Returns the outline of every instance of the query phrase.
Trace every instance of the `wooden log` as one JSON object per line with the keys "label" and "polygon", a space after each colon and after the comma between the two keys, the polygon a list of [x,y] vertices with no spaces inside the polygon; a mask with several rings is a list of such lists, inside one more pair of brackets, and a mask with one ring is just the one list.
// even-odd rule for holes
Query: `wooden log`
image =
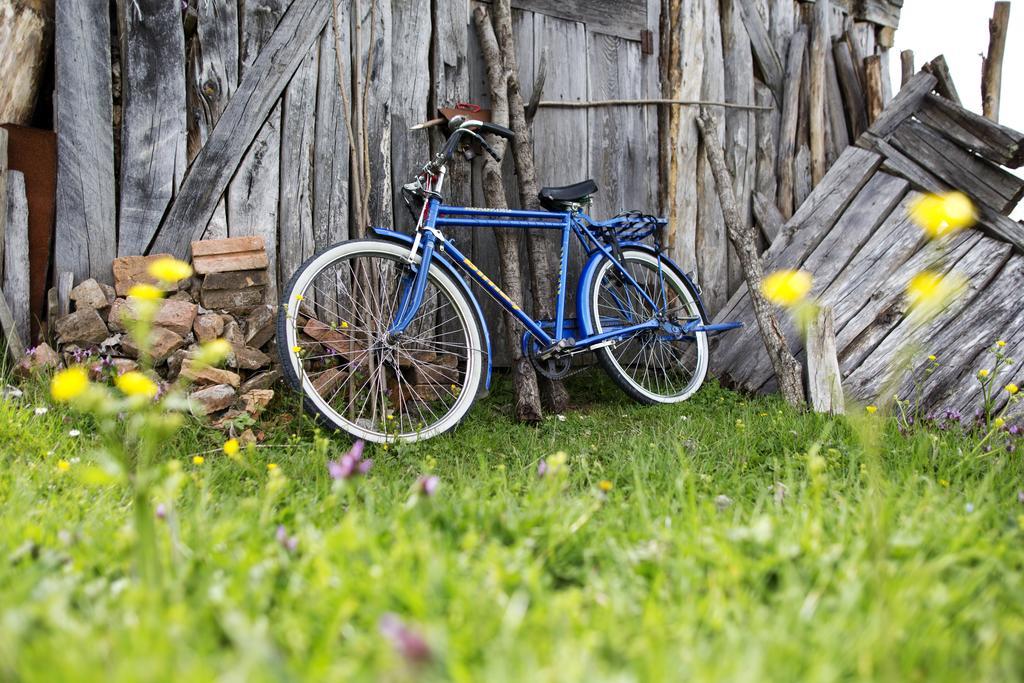
{"label": "wooden log", "polygon": [[883,76],[880,56],[874,55],[865,59],[865,84],[868,119],[869,123],[874,123],[881,114],[885,105],[883,93]]}
{"label": "wooden log", "polygon": [[[260,127],[255,139],[240,161],[226,192],[227,201],[228,237],[260,236],[267,246],[269,268],[268,300],[276,301],[278,288],[283,282],[278,266],[278,241],[280,194],[281,131],[283,113],[283,102],[276,102],[269,115]],[[287,7],[283,0],[246,0],[239,5],[239,79],[244,78],[253,67],[262,50],[271,39]],[[346,146],[343,158],[347,170],[348,150]]]}
{"label": "wooden log", "polygon": [[891,135],[893,145],[919,162],[937,176],[953,186],[959,188],[979,201],[1004,214],[1009,214],[1024,195],[1024,181],[999,167],[976,156],[952,143],[926,125],[914,120],[907,120]]}
{"label": "wooden log", "polygon": [[869,131],[875,137],[883,138],[891,134],[902,122],[915,113],[919,108],[923,99],[933,90],[937,82],[934,76],[927,73],[921,72],[916,75],[902,88],[900,92],[871,125]]}
{"label": "wooden log", "polygon": [[[669,223],[666,239],[672,257],[687,273],[697,270],[696,243],[698,217],[697,208],[697,182],[699,158],[699,139],[696,124],[697,110],[691,107],[675,108],[670,112],[668,137],[671,148],[669,155],[667,204]],[[673,35],[669,39],[672,49],[669,59],[669,76],[672,87],[672,96],[676,98],[700,99],[705,59],[702,40],[704,3],[699,0],[680,0],[679,21],[672,24]],[[684,26],[692,39],[683,40]]]}
{"label": "wooden log", "polygon": [[891,74],[890,51],[886,49],[881,51],[878,56],[880,63],[881,77],[880,75],[883,107],[888,105],[893,100],[893,95]]}
{"label": "wooden log", "polygon": [[[70,293],[74,286],[75,278],[72,272],[60,272],[57,277],[57,285],[58,317],[64,317],[70,313]],[[56,321],[51,321],[51,326],[52,324]]]}
{"label": "wooden log", "polygon": [[995,2],[994,14],[989,24],[990,43],[988,52],[983,60],[981,89],[982,87],[982,103],[984,116],[998,123],[999,117],[1003,64],[1010,14],[1010,2],[1006,1]]}
{"label": "wooden log", "polygon": [[796,15],[796,2],[773,2],[771,6],[770,27],[771,38],[777,52],[781,59],[789,54],[790,41],[797,28]]}
{"label": "wooden log", "polygon": [[0,328],[6,341],[6,351],[13,365],[20,362],[25,352],[24,346],[19,338],[16,325],[10,308],[4,294],[0,291]]}
{"label": "wooden log", "polygon": [[0,122],[21,125],[30,125],[35,111],[40,87],[47,63],[48,54],[53,37],[53,3],[45,0],[0,0],[0,81],[5,85],[0,90]]}
{"label": "wooden log", "polygon": [[[178,190],[186,167],[185,58],[180,6],[165,0],[135,0],[121,11],[121,68],[123,94],[118,235],[118,256],[146,254],[170,203]],[[205,229],[210,215],[204,217],[200,229]],[[220,195],[211,198],[214,208]]]}
{"label": "wooden log", "polygon": [[743,270],[764,344],[772,361],[784,399],[795,407],[803,404],[803,392],[800,366],[790,353],[775,311],[762,292],[763,266],[758,252],[756,232],[752,225],[742,223],[732,192],[732,183],[726,166],[715,119],[708,110],[702,109],[698,122],[704,150],[712,169],[716,186],[721,198],[722,212],[731,242],[742,260]]}
{"label": "wooden log", "polygon": [[773,43],[764,20],[756,6],[754,0],[738,0],[740,18],[749,38],[753,58],[763,78],[763,82],[771,88],[777,102],[782,102],[784,97],[784,68],[780,56],[780,52]]}
{"label": "wooden log", "polygon": [[808,403],[814,412],[836,415],[845,413],[845,404],[842,386],[842,379],[837,357],[835,333],[832,309],[827,306],[822,306],[808,328],[806,346],[806,371],[808,392]]}
{"label": "wooden log", "polygon": [[930,94],[925,98],[915,115],[920,120],[936,131],[958,144],[973,151],[991,162],[1012,168],[1017,168],[1024,164],[1024,134],[999,125],[991,120],[968,110],[942,97]]}
{"label": "wooden log", "polygon": [[[8,131],[0,127],[0,208],[7,206],[8,200],[8,178],[9,166],[8,162],[9,136]],[[7,214],[6,210],[0,210],[0,265],[4,260],[6,244],[6,232]]]}
{"label": "wooden log", "polygon": [[7,202],[3,210],[6,214],[6,226],[4,240],[2,289],[11,310],[16,332],[20,340],[26,344],[31,343],[31,326],[28,203],[24,175],[17,171],[10,171],[8,175]]}
{"label": "wooden log", "polygon": [[767,243],[770,245],[781,230],[786,221],[772,199],[760,192],[755,192],[753,196],[753,209],[754,215]]}
{"label": "wooden log", "polygon": [[828,119],[829,145],[827,162],[829,168],[850,144],[850,134],[846,118],[846,112],[834,57],[832,49],[826,51],[826,111]]}
{"label": "wooden log", "polygon": [[830,44],[830,31],[829,27],[830,11],[829,0],[817,0],[814,7],[811,44],[808,62],[809,80],[809,119],[811,176],[813,184],[817,185],[823,178],[827,170],[826,145],[826,52]]}
{"label": "wooden log", "polygon": [[[698,220],[696,241],[698,278],[703,289],[705,306],[712,315],[728,300],[729,293],[728,272],[728,242],[719,195],[715,190],[715,177],[708,158],[706,154],[699,156],[697,183]],[[701,96],[703,100],[720,101],[725,97],[724,88],[725,68],[722,44],[721,20],[717,3],[705,3],[703,31],[702,35],[705,58]],[[719,144],[725,144],[725,126],[716,126],[715,131],[720,137]]]}
{"label": "wooden log", "polygon": [[802,28],[792,35],[785,79],[785,89],[780,126],[778,169],[778,205],[784,216],[793,216],[794,208],[793,192],[794,188],[794,163],[796,152],[797,127],[799,122],[799,101],[801,80],[807,36],[806,30]]}
{"label": "wooden log", "polygon": [[905,50],[901,52],[901,87],[906,85],[916,72],[915,63],[915,58],[913,50]]}
{"label": "wooden log", "polygon": [[275,106],[278,98],[326,24],[330,11],[330,4],[311,0],[293,0],[270,40],[253,65],[242,78],[238,89],[193,165],[165,219],[151,251],[165,251],[180,257],[186,254],[189,243],[200,236],[216,208],[216,204],[245,153]]}
{"label": "wooden log", "polygon": [[951,76],[944,56],[940,55],[925,65],[921,69],[931,74],[936,78],[935,90],[941,95],[959,105],[962,104],[961,100]]}
{"label": "wooden log", "polygon": [[796,207],[801,206],[810,194],[814,186],[812,179],[812,157],[809,146],[805,144],[801,144],[794,161],[794,193],[793,200]]}
{"label": "wooden log", "polygon": [[117,253],[117,228],[112,101],[109,3],[105,0],[83,0],[79,2],[58,2],[56,8],[55,77],[58,96],[55,103],[58,160],[57,168],[56,217],[54,241],[54,268],[56,272],[71,272],[79,280],[93,278],[108,284],[112,282],[111,262]]}
{"label": "wooden log", "polygon": [[866,101],[860,79],[855,68],[849,46],[846,41],[839,41],[833,44],[833,52],[839,84],[845,101],[845,107],[851,136],[857,139],[868,127]]}
{"label": "wooden log", "polygon": [[391,165],[394,178],[393,189],[394,225],[413,223],[401,195],[401,186],[410,181],[430,158],[429,134],[423,131],[409,131],[411,126],[429,117],[430,74],[431,14],[416,3],[394,2],[392,22],[393,29],[391,75],[393,98],[391,109]]}
{"label": "wooden log", "polygon": [[314,253],[313,202],[313,173],[317,87],[319,41],[314,41],[284,93],[281,139],[279,240],[277,244],[279,273],[282,281],[289,279],[302,263]]}
{"label": "wooden log", "polygon": [[[224,0],[220,2],[194,1],[196,28],[187,45],[186,72],[186,89],[188,136],[187,153],[190,164],[201,149],[237,87],[239,76],[239,33],[238,0]],[[222,197],[203,237],[210,239],[224,238],[228,236],[226,199]]]}
{"label": "wooden log", "polygon": [[[779,127],[780,113],[776,107],[769,111],[757,114],[756,128],[756,180],[755,185],[756,191],[778,211],[775,204],[777,193],[777,182],[776,167],[778,148],[776,135]],[[773,101],[773,94],[768,87],[760,83],[755,83],[756,93],[756,101],[760,104],[767,104]]]}

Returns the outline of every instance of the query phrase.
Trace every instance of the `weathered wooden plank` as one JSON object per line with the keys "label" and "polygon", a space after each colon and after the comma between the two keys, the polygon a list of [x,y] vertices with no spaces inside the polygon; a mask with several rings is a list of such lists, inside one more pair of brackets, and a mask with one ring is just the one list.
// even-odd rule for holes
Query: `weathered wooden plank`
{"label": "weathered wooden plank", "polygon": [[[701,153],[698,160],[697,192],[698,216],[696,241],[697,255],[697,277],[703,289],[703,298],[708,311],[713,315],[728,299],[729,293],[728,270],[728,242],[724,220],[711,166],[706,153]],[[723,101],[725,97],[724,85],[725,71],[722,41],[721,19],[717,3],[706,3],[704,8],[703,47],[705,58],[701,91],[701,98],[707,101]],[[723,127],[718,127],[719,141],[724,144],[725,132]]]}
{"label": "weathered wooden plank", "polygon": [[[66,316],[70,311],[70,294],[75,282],[73,273],[69,272],[62,272],[57,275],[57,289],[58,311],[60,317]],[[51,325],[55,321],[50,321]]]}
{"label": "weathered wooden plank", "polygon": [[855,16],[860,19],[894,29],[899,27],[899,24],[902,2],[894,2],[890,0],[859,0],[855,4]]}
{"label": "weathered wooden plank", "polygon": [[754,215],[765,239],[766,243],[770,245],[781,230],[786,221],[772,199],[758,191],[753,194],[753,209]]}
{"label": "weathered wooden plank", "polygon": [[972,150],[988,160],[1001,165],[1016,168],[1024,164],[1024,134],[998,124],[989,119],[974,113],[940,96],[928,94],[915,114],[919,119],[944,136],[964,147]]}
{"label": "weathered wooden plank", "polygon": [[[755,113],[749,110],[729,109],[724,112],[725,143],[724,148],[727,166],[733,181],[733,190],[741,220],[745,224],[752,222],[752,194],[756,183],[757,163],[757,127]],[[741,15],[740,0],[722,0],[721,5],[721,25],[725,78],[725,101],[747,104],[755,104],[755,83],[752,56],[751,41]],[[721,303],[744,282],[740,260],[732,244],[727,239],[727,288]],[[766,31],[763,39],[770,45]],[[751,7],[755,15],[760,16],[755,7]]]}
{"label": "weathered wooden plank", "polygon": [[25,344],[31,343],[31,325],[28,203],[24,175],[17,171],[9,171],[8,176],[7,199],[6,206],[2,208],[6,215],[5,244],[3,255],[3,292],[10,307],[17,334]]}
{"label": "weathered wooden plank", "polygon": [[391,164],[394,178],[393,189],[394,225],[409,224],[412,220],[401,197],[401,186],[410,181],[430,158],[429,135],[423,131],[410,131],[409,127],[432,117],[428,107],[430,85],[429,58],[431,35],[431,15],[416,3],[392,0],[393,51],[391,67],[393,99],[391,107]]}
{"label": "weathered wooden plank", "polygon": [[[122,8],[121,16],[122,132],[118,234],[118,255],[145,254],[180,185],[186,168],[185,57],[180,5],[164,0],[136,0]],[[205,229],[210,215],[202,221],[201,229]],[[215,208],[219,193],[212,200]]]}
{"label": "weathered wooden plank", "polygon": [[12,362],[16,363],[20,361],[24,355],[25,351],[24,346],[19,338],[13,316],[5,296],[0,291],[0,328],[6,341],[6,350]]}
{"label": "weathered wooden plank", "polygon": [[886,137],[895,130],[905,120],[912,115],[920,108],[922,101],[932,90],[936,84],[936,79],[930,74],[922,72],[916,75],[903,87],[899,93],[872,124],[868,131],[878,137]]}
{"label": "weathered wooden plank", "polygon": [[806,371],[808,394],[808,403],[815,412],[835,415],[845,413],[845,407],[841,375],[837,358],[834,324],[831,307],[824,306],[819,309],[817,317],[808,327],[806,350]]}
{"label": "weathered wooden plank", "polygon": [[953,81],[946,61],[944,55],[940,55],[922,67],[923,71],[930,73],[936,78],[935,90],[941,95],[959,105],[963,104]]}
{"label": "weathered wooden plank", "polygon": [[826,111],[829,124],[828,128],[829,134],[828,166],[830,167],[850,143],[850,135],[846,119],[842,93],[839,82],[833,51],[831,49],[826,51]]}
{"label": "weathered wooden plank", "polygon": [[833,54],[839,83],[845,102],[845,108],[849,123],[850,134],[855,138],[861,135],[868,127],[865,95],[850,52],[849,45],[846,41],[839,41],[833,44]]}
{"label": "weathered wooden plank", "polygon": [[330,4],[313,0],[294,0],[270,40],[253,65],[244,75],[234,96],[229,103],[206,145],[197,158],[171,207],[152,249],[184,256],[190,242],[199,237],[216,208],[216,204],[243,156],[276,104],[277,99],[326,24],[330,11]]}
{"label": "weathered wooden plank", "polygon": [[869,123],[874,123],[881,114],[885,105],[883,93],[883,75],[880,57],[875,54],[865,59],[865,88],[868,118]]}
{"label": "weathered wooden plank", "polygon": [[[9,133],[4,129],[0,127],[0,207],[6,207],[8,200],[8,153]],[[6,243],[6,226],[7,218],[6,211],[0,211],[0,263],[3,263]]]}
{"label": "weathered wooden plank", "polygon": [[802,28],[792,35],[787,63],[785,86],[780,126],[778,168],[778,205],[784,216],[791,216],[794,211],[793,191],[794,187],[794,165],[797,142],[797,128],[799,121],[799,101],[805,49],[807,40],[807,31]]}
{"label": "weathered wooden plank", "polygon": [[[771,89],[777,102],[782,102],[784,95],[784,66],[763,18],[755,5],[754,0],[738,0],[739,12],[742,23],[748,35],[753,57],[763,77],[764,81]],[[727,9],[723,4],[723,14],[733,13],[733,8]]]}
{"label": "weathered wooden plank", "polygon": [[893,94],[891,73],[890,50],[886,49],[880,51],[878,56],[881,68],[881,88],[883,107],[888,105],[893,100]]}
{"label": "weathered wooden plank", "polygon": [[[774,107],[769,111],[758,112],[756,116],[756,180],[755,185],[756,191],[762,195],[765,200],[769,201],[777,213],[778,210],[776,205],[777,187],[776,162],[778,149],[776,135],[779,126],[780,112],[778,108]],[[760,83],[755,83],[756,91],[756,101],[758,105],[767,106],[773,102],[773,95],[768,87]]]}
{"label": "weathered wooden plank", "polygon": [[813,188],[812,173],[812,155],[808,145],[801,143],[794,162],[794,205],[798,207],[803,204]]}
{"label": "weathered wooden plank", "polygon": [[[463,0],[434,0],[432,22],[433,32],[432,63],[432,104],[433,108],[448,107],[470,100],[468,55],[470,42],[469,19],[469,4]],[[449,170],[447,195],[453,204],[466,205],[471,203],[472,196],[470,180],[470,168],[468,164],[452,164]],[[437,152],[443,144],[445,137],[444,130],[436,129],[432,138],[432,152]]]}
{"label": "weathered wooden plank", "polygon": [[390,111],[394,95],[392,87],[392,22],[391,3],[384,0],[372,0],[355,5],[363,14],[354,27],[353,60],[354,68],[358,67],[363,88],[364,118],[367,134],[369,181],[369,217],[373,225],[391,225],[393,221],[391,153],[392,148]]}
{"label": "weathered wooden plank", "polygon": [[809,113],[810,151],[811,176],[813,184],[817,185],[825,175],[827,169],[826,148],[826,52],[830,45],[830,9],[829,0],[817,0],[814,6],[811,44],[808,60],[809,84]]}
{"label": "weathered wooden plank", "polygon": [[55,73],[57,96],[55,106],[58,152],[54,267],[57,272],[69,271],[82,280],[92,277],[104,283],[112,283],[111,263],[116,254],[117,219],[115,193],[114,146],[111,123],[113,115],[112,107],[109,3],[105,0],[82,0],[78,2],[58,2],[56,9]]}
{"label": "weathered wooden plank", "polygon": [[287,280],[314,251],[313,202],[313,172],[319,40],[309,50],[289,84],[284,94],[281,139],[280,188],[280,211],[279,236],[277,244],[279,273],[282,281]]}
{"label": "weathered wooden plank", "polygon": [[[277,102],[259,129],[255,139],[245,152],[228,186],[226,195],[227,203],[228,237],[260,236],[268,247],[269,270],[270,274],[267,295],[268,301],[276,301],[278,286],[283,283],[278,266],[278,240],[280,192],[281,130],[283,114],[283,102]],[[264,46],[270,41],[287,7],[286,0],[243,0],[239,7],[240,79],[252,69]],[[347,166],[347,149],[344,158]]]}
{"label": "weathered wooden plank", "polygon": [[901,52],[901,87],[906,85],[916,72],[914,50],[905,50]]}
{"label": "weathered wooden plank", "polygon": [[[667,206],[669,221],[667,240],[672,258],[688,273],[697,270],[696,243],[698,217],[697,206],[697,182],[700,153],[698,132],[696,124],[697,110],[693,107],[672,107],[669,114],[668,142],[671,146],[669,153]],[[672,26],[673,32],[668,41],[671,46],[668,69],[673,98],[695,100],[700,100],[705,60],[702,35],[704,23],[704,3],[699,0],[680,0],[679,18]]]}
{"label": "weathered wooden plank", "polygon": [[892,143],[903,152],[916,159],[933,173],[953,186],[961,189],[985,204],[1005,214],[1010,213],[1024,194],[1024,181],[996,166],[958,147],[927,126],[915,120],[906,120],[891,136]]}
{"label": "weathered wooden plank", "polygon": [[512,0],[510,5],[514,8],[565,20],[579,22],[587,26],[588,30],[635,41],[640,41],[640,32],[648,28],[648,10],[646,0]]}
{"label": "weathered wooden plank", "polygon": [[789,53],[789,44],[796,27],[796,2],[771,2],[770,7],[770,32],[772,41],[775,47],[776,53],[780,56],[780,60]]}
{"label": "weathered wooden plank", "polygon": [[[341,88],[351,90],[351,82],[348,76],[351,67],[350,22],[348,12],[339,12],[338,19],[340,24],[337,37],[332,21],[325,29],[320,40],[320,53],[314,155],[313,235],[315,250],[319,252],[349,238],[349,165],[350,151]],[[338,78],[339,65],[343,77]]]}

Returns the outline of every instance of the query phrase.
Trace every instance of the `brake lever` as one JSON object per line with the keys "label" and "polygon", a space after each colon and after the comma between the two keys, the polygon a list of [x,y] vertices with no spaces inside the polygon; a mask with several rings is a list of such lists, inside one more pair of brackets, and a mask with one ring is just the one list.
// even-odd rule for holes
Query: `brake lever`
{"label": "brake lever", "polygon": [[479,142],[480,142],[485,150],[495,161],[499,163],[502,161],[502,157],[491,147],[481,135],[474,131],[468,131],[466,132]]}

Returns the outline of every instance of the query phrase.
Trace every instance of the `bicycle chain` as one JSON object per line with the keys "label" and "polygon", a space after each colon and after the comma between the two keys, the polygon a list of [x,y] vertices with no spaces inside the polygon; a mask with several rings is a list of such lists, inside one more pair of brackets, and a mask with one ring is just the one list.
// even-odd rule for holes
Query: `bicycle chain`
{"label": "bicycle chain", "polygon": [[573,369],[571,357],[565,357],[570,363],[569,367],[563,372],[552,372],[543,366],[549,361],[541,361],[532,354],[528,357],[535,371],[540,375],[550,380],[555,381],[567,379],[590,369],[590,366],[583,366]]}

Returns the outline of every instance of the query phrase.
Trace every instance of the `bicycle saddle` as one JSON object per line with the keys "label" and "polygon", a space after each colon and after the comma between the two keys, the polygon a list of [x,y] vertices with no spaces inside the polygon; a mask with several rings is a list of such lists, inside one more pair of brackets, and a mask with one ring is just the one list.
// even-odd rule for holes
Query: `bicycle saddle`
{"label": "bicycle saddle", "polygon": [[580,203],[598,191],[598,186],[591,178],[581,182],[561,187],[546,187],[541,189],[538,195],[543,207],[552,211],[563,211],[567,209],[569,204]]}

